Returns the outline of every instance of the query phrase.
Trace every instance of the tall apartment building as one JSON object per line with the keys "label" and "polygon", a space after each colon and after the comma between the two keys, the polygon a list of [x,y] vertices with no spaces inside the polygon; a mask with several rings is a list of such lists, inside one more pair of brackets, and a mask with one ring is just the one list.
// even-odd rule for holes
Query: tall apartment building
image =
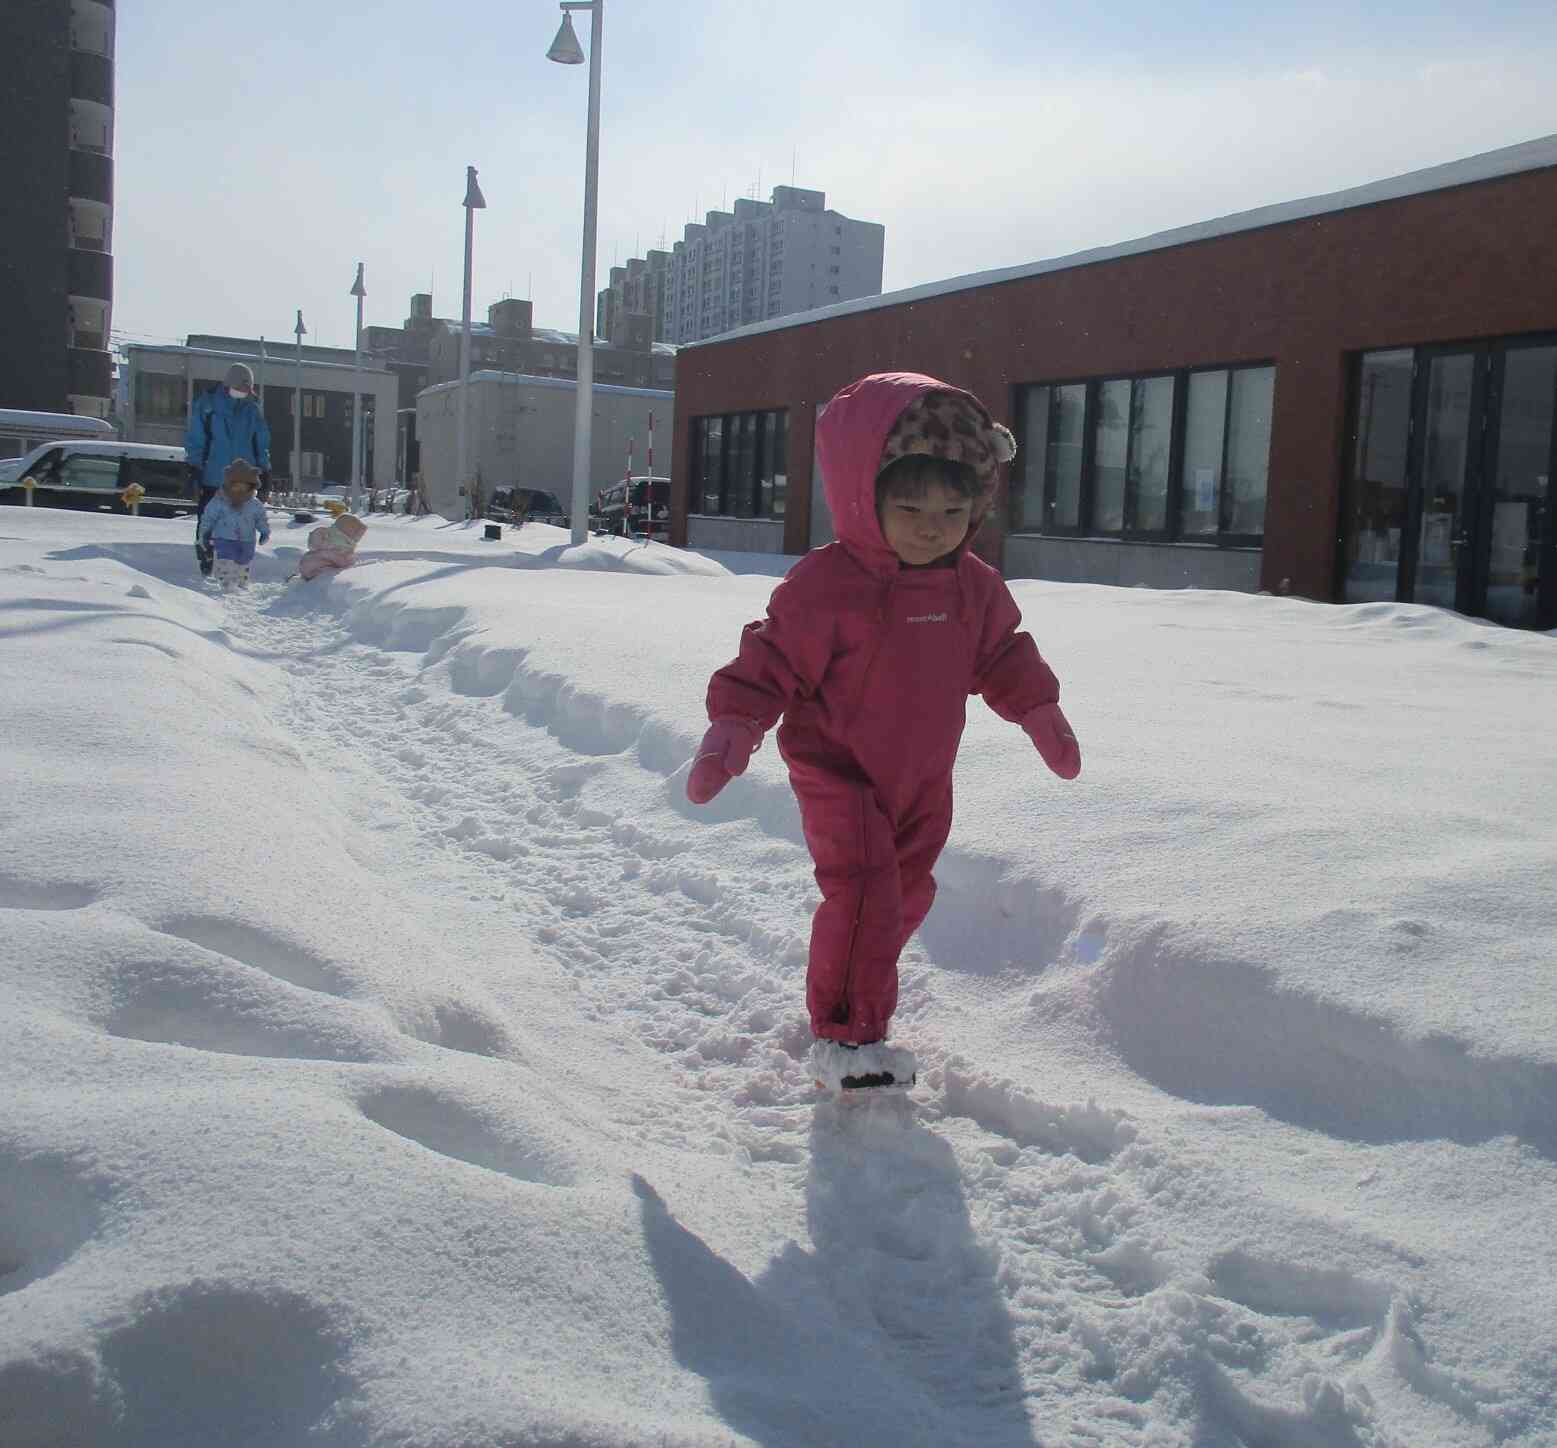
{"label": "tall apartment building", "polygon": [[4,56],[4,81],[0,85],[0,144],[4,149],[5,222],[0,233],[0,406],[108,417],[113,388],[109,340],[111,317],[115,11],[111,0],[5,0],[0,5],[0,56]]}
{"label": "tall apartment building", "polygon": [[653,248],[642,258],[631,258],[625,266],[612,266],[609,275],[609,285],[597,294],[596,336],[616,346],[629,346],[633,330],[627,317],[648,317],[648,339],[653,342],[668,342],[667,321],[670,298],[670,275],[671,253]]}
{"label": "tall apartment building", "polygon": [[659,251],[612,270],[611,285],[597,296],[597,331],[609,337],[624,327],[627,315],[650,315],[654,340],[680,345],[752,323],[881,293],[885,233],[882,224],[853,220],[826,208],[825,192],[782,186],[772,190],[770,202],[737,199],[733,211],[709,211],[702,224],[689,224],[662,266]]}

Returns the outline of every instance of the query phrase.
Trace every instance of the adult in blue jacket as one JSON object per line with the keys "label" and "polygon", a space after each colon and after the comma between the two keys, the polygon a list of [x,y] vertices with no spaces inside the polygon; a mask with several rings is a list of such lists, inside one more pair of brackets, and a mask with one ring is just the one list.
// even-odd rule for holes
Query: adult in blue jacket
{"label": "adult in blue jacket", "polygon": [[221,486],[226,467],[236,458],[254,465],[261,475],[261,494],[268,493],[270,458],[270,432],[255,395],[253,372],[244,363],[234,363],[228,370],[222,384],[197,395],[192,403],[185,440],[186,460],[198,485],[196,553],[202,575],[211,574],[214,558],[211,548],[199,540],[199,519]]}

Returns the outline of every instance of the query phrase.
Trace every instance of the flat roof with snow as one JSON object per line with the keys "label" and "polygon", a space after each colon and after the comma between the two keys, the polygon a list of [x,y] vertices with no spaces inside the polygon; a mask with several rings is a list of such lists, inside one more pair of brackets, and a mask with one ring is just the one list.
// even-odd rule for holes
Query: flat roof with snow
{"label": "flat roof with snow", "polygon": [[[470,373],[470,381],[510,382],[520,385],[547,389],[573,391],[578,387],[575,379],[517,373],[492,369],[484,369]],[[595,393],[672,400],[675,396],[673,390],[630,387],[617,384],[604,384],[596,382],[592,385]],[[457,389],[460,384],[458,379],[428,386],[417,394],[418,398]]]}
{"label": "flat roof with snow", "polygon": [[[127,353],[156,353],[250,363],[262,360],[267,368],[274,366],[296,368],[297,362],[290,345],[278,343],[274,350],[268,349],[262,354],[257,350],[251,351],[194,347],[181,344],[163,344],[133,343],[126,348]],[[305,354],[301,360],[303,368],[350,372],[358,370],[354,363],[316,359]],[[388,367],[368,361],[366,352],[360,369],[362,373],[389,377],[393,375]]]}

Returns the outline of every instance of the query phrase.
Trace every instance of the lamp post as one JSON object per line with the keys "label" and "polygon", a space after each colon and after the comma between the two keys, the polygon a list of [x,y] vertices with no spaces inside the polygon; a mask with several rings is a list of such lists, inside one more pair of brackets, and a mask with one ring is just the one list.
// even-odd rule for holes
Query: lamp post
{"label": "lamp post", "polygon": [[477,181],[477,169],[467,165],[467,191],[462,205],[466,209],[461,347],[460,354],[460,389],[457,414],[457,447],[456,488],[467,487],[468,407],[471,331],[473,238],[474,209],[485,209],[486,203]]}
{"label": "lamp post", "polygon": [[298,309],[294,331],[296,343],[295,366],[294,410],[293,493],[301,493],[302,467],[301,426],[303,410],[302,405],[302,339],[307,333],[300,309]]}
{"label": "lamp post", "polygon": [[356,321],[353,387],[352,427],[351,498],[353,512],[360,511],[360,497],[362,489],[362,465],[364,448],[361,381],[363,312],[365,299],[364,264],[359,261],[350,294],[356,297]]}
{"label": "lamp post", "polygon": [[571,506],[572,544],[581,545],[587,540],[593,380],[593,344],[599,132],[600,74],[604,0],[559,0],[564,19],[546,58],[560,64],[581,64],[585,59],[572,25],[571,11],[585,10],[591,13],[591,41],[589,55],[589,84],[579,328],[578,340],[573,485]]}

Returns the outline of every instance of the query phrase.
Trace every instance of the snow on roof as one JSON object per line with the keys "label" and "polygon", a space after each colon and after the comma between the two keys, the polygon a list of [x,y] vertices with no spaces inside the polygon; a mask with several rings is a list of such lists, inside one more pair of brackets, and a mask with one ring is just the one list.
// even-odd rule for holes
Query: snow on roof
{"label": "snow on roof", "polygon": [[687,350],[864,312],[912,303],[950,294],[1006,283],[1372,205],[1557,166],[1557,133],[1522,143],[1340,191],[1266,206],[1160,232],[1138,239],[1049,259],[969,274],[765,320],[682,345]]}
{"label": "snow on roof", "polygon": [[[255,363],[261,359],[261,352],[194,347],[178,344],[147,344],[135,343],[126,347],[127,353],[146,352],[160,354],[176,354]],[[266,366],[277,365],[295,366],[294,344],[278,342],[274,348],[267,348],[263,359]],[[306,350],[302,361],[305,368],[351,371],[356,370],[354,362],[338,362],[322,360],[308,356]],[[393,376],[388,367],[370,362],[365,352],[360,371]]]}
{"label": "snow on roof", "polygon": [[[533,327],[529,333],[529,340],[548,345],[567,347],[578,347],[578,334],[549,328]],[[472,321],[471,336],[489,337],[498,335],[495,328],[489,323],[480,323]],[[677,345],[661,342],[654,342],[650,349],[654,354],[675,356]],[[436,319],[451,333],[459,333],[462,327],[458,320]],[[614,345],[597,338],[594,343],[595,350],[611,349]]]}
{"label": "snow on roof", "polygon": [[[491,369],[483,369],[470,374],[470,381],[511,382],[526,386],[573,391],[577,387],[576,379],[534,375]],[[592,389],[597,393],[670,400],[674,399],[674,392],[668,389],[642,388],[595,382]],[[418,393],[418,397],[445,392],[457,388],[461,384],[456,380],[429,386]]]}
{"label": "snow on roof", "polygon": [[0,409],[0,425],[9,431],[39,432],[54,428],[61,428],[81,434],[94,433],[110,438],[114,431],[113,425],[104,420],[83,415],[19,409]]}
{"label": "snow on roof", "polygon": [[94,438],[89,439],[73,438],[52,439],[41,443],[28,454],[28,458],[56,447],[68,447],[72,454],[97,456],[99,455],[182,460],[186,450],[179,445],[128,442],[112,438]]}

